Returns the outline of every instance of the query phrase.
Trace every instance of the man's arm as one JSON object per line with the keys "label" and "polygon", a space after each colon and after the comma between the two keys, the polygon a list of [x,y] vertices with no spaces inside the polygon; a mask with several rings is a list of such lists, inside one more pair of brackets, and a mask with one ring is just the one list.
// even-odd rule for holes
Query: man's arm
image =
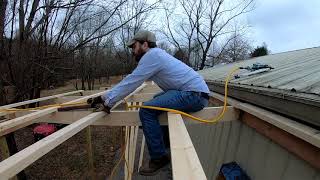
{"label": "man's arm", "polygon": [[102,95],[102,99],[104,100],[104,105],[109,107],[113,107],[115,103],[124,98],[140,86],[144,81],[148,79],[161,70],[161,65],[160,61],[156,58],[153,58],[152,54],[145,54],[145,55],[140,61],[140,62],[134,71],[114,87],[109,91]]}

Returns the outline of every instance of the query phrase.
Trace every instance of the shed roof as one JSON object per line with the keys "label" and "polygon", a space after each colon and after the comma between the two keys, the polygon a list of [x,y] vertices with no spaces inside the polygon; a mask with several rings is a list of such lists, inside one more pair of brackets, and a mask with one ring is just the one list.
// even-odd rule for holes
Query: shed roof
{"label": "shed roof", "polygon": [[[271,70],[271,71],[253,75],[231,80],[230,83],[260,87],[266,87],[274,89],[278,89],[290,91],[294,90],[297,92],[320,95],[320,47],[313,48],[305,49],[281,53],[264,56],[250,59],[217,67],[209,68],[198,72],[203,75],[206,80],[223,81],[228,73],[233,67],[237,66],[241,67],[250,66],[255,63],[267,64],[275,68]],[[237,73],[240,74],[246,72],[248,70],[241,70]]]}
{"label": "shed roof", "polygon": [[250,59],[242,61],[206,69],[199,71],[208,84],[211,91],[223,94],[224,92],[224,82],[227,75],[234,67],[242,67],[251,66],[256,63],[267,64],[274,68],[269,71],[242,77],[241,74],[249,73],[244,68],[235,73],[241,75],[238,79],[233,78],[230,82],[228,90],[228,95],[234,98],[245,101],[270,110],[295,118],[300,121],[316,126],[320,128],[320,121],[318,118],[320,115],[320,47],[314,47],[316,48],[311,48],[269,55]]}

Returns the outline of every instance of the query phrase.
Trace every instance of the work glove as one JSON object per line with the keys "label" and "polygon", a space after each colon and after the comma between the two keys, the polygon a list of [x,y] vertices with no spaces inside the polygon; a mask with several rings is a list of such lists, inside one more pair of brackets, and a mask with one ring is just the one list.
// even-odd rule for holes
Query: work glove
{"label": "work glove", "polygon": [[94,108],[94,111],[97,112],[104,111],[109,114],[110,114],[110,112],[111,108],[107,106],[104,105],[104,102],[102,98],[100,97],[102,96],[100,96],[93,98],[89,98],[87,101],[88,104],[90,104],[91,108]]}

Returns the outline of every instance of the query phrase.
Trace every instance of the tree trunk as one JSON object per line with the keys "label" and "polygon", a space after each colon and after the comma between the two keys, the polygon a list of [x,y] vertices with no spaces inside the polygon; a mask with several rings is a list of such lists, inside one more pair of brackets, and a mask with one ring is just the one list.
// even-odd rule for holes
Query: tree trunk
{"label": "tree trunk", "polygon": [[[5,60],[7,55],[6,54],[4,38],[3,39],[4,35],[5,17],[7,4],[8,3],[7,0],[4,0],[0,1],[0,67],[2,68],[4,65],[4,60]],[[0,106],[4,104],[5,103],[4,90],[3,80],[1,77],[0,82]]]}
{"label": "tree trunk", "polygon": [[3,60],[3,56],[2,58],[3,52],[5,52],[4,47],[4,38],[3,40],[4,34],[5,18],[7,3],[8,3],[7,0],[4,0],[0,1],[0,52],[1,50],[0,55],[0,60]]}
{"label": "tree trunk", "polygon": [[86,79],[82,78],[81,79],[82,86],[81,89],[83,90],[87,89],[85,87],[85,80]]}
{"label": "tree trunk", "polygon": [[19,11],[19,34],[20,46],[24,40],[24,36],[25,20],[24,4],[24,0],[20,0]]}

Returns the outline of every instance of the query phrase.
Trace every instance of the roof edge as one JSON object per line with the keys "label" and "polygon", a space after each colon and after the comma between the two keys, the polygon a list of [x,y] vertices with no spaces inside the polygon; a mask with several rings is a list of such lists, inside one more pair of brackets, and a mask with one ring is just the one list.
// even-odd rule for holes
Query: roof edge
{"label": "roof edge", "polygon": [[[320,98],[312,100],[299,96],[295,93],[289,93],[282,91],[277,90],[273,90],[266,88],[259,88],[251,86],[230,84],[228,87],[228,96],[253,104],[266,109],[271,110],[280,114],[293,118],[298,121],[313,127],[320,129],[320,121],[318,117],[320,117]],[[210,90],[217,93],[224,94],[224,83],[216,81],[207,81]],[[295,94],[295,96],[292,95]]]}

